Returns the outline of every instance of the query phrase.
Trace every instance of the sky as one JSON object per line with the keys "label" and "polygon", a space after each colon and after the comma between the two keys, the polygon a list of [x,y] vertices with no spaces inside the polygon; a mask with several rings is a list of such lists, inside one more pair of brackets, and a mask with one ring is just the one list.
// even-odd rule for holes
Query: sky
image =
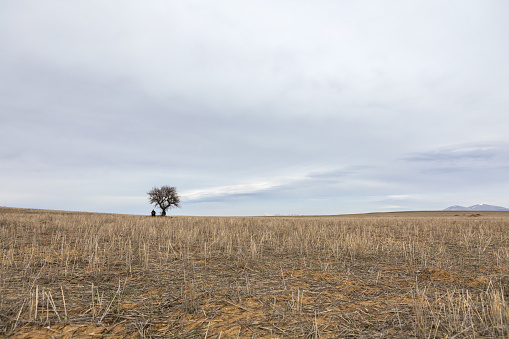
{"label": "sky", "polygon": [[0,206],[148,215],[152,209],[147,193],[152,187],[175,186],[182,199],[181,209],[170,210],[169,215],[313,215],[415,210],[440,210],[452,205],[492,204],[509,207],[509,20],[509,2],[502,0],[399,1],[293,0],[231,0],[62,1],[15,0],[0,3]]}

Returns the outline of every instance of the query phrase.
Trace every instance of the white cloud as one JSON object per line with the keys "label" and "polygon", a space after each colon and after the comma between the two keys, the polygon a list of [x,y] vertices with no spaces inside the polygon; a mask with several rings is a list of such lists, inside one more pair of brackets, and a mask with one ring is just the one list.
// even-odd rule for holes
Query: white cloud
{"label": "white cloud", "polygon": [[280,185],[275,183],[265,182],[259,182],[257,183],[232,185],[215,187],[204,189],[195,190],[187,191],[182,192],[181,196],[183,199],[183,201],[191,201],[205,199],[215,197],[221,197],[231,195],[247,194],[259,192],[268,190],[276,187]]}
{"label": "white cloud", "polygon": [[184,191],[180,194],[182,198],[183,202],[191,202],[238,195],[246,195],[260,193],[280,188],[289,185],[293,185],[306,179],[306,176],[281,177],[273,178],[269,180],[238,184],[212,187],[203,189]]}

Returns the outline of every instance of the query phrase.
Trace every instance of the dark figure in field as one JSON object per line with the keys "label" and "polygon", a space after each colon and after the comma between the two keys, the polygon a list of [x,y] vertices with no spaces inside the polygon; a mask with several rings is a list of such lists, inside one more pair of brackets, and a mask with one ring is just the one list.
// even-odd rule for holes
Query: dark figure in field
{"label": "dark figure in field", "polygon": [[155,210],[152,210],[151,215],[152,216],[156,216],[156,214]]}

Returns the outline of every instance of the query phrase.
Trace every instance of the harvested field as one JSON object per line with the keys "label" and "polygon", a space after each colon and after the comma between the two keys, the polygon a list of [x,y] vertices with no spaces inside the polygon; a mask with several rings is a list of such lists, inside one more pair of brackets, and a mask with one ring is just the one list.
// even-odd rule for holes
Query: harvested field
{"label": "harvested field", "polygon": [[429,212],[303,217],[155,217],[0,208],[0,335],[12,338],[307,338],[487,338],[509,337],[509,212]]}

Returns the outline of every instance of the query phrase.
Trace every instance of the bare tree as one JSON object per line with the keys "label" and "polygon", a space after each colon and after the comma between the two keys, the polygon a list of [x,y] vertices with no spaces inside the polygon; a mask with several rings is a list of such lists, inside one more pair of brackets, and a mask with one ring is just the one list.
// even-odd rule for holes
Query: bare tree
{"label": "bare tree", "polygon": [[149,200],[151,204],[154,204],[162,210],[161,215],[164,216],[166,215],[166,210],[169,208],[180,207],[180,198],[177,192],[175,187],[167,186],[162,186],[161,188],[153,187],[151,191],[147,192],[149,196]]}

